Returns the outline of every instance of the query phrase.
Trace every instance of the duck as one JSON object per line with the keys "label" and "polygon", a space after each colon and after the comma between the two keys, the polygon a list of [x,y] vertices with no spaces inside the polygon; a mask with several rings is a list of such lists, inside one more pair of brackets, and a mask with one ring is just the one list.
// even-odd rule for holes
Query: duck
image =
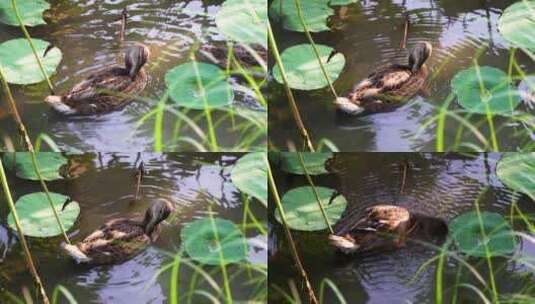
{"label": "duck", "polygon": [[425,63],[432,54],[433,48],[429,42],[420,42],[414,48],[409,51],[408,65],[394,64],[390,64],[379,69],[357,84],[353,88],[346,96],[336,98],[334,102],[336,108],[340,111],[352,115],[366,114],[382,112],[389,112],[394,110],[407,100],[418,94],[423,88],[429,73]]}
{"label": "duck", "polygon": [[396,249],[404,247],[408,237],[413,237],[432,242],[443,242],[448,233],[448,227],[446,222],[442,219],[411,212],[406,208],[399,206],[383,204],[378,204],[365,209],[364,216],[354,222],[350,219],[339,228],[335,234],[332,234],[328,237],[330,244],[345,254],[351,254],[383,249],[392,248]]}
{"label": "duck", "polygon": [[76,85],[64,95],[50,95],[45,98],[45,103],[52,107],[56,111],[64,115],[91,115],[108,113],[122,108],[143,91],[148,82],[148,75],[143,67],[149,59],[150,55],[150,51],[148,47],[142,44],[137,44],[126,50],[124,58],[125,66],[115,65],[90,75]]}
{"label": "duck", "polygon": [[119,263],[129,259],[139,253],[148,245],[156,240],[160,231],[160,223],[166,219],[174,210],[173,204],[169,200],[163,199],[157,199],[146,211],[142,220],[137,219],[121,218],[112,219],[81,241],[74,245],[63,243],[61,246],[65,253],[71,257],[79,264],[102,265]]}

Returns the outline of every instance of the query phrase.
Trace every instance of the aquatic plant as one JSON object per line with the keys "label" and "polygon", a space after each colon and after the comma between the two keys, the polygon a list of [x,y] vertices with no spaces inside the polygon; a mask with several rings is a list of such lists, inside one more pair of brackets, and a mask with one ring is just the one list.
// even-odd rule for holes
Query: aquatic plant
{"label": "aquatic plant", "polygon": [[[332,152],[315,152],[313,153],[307,152],[305,153],[300,153],[303,159],[304,164],[306,169],[306,173],[310,175],[319,175],[328,173],[326,166],[326,162],[334,156]],[[279,157],[278,160],[280,163],[280,167],[283,171],[294,174],[305,175],[305,170],[300,161],[298,153],[288,152],[280,152],[278,153],[272,153]]]}
{"label": "aquatic plant", "polygon": [[265,206],[267,206],[267,201],[268,197],[266,179],[267,181],[267,170],[265,166],[265,153],[261,152],[256,152],[254,153],[249,153],[241,157],[236,163],[231,172],[231,179],[234,185],[241,191],[256,198]]}
{"label": "aquatic plant", "polygon": [[535,153],[505,153],[497,164],[496,173],[500,180],[511,189],[524,193],[529,196],[535,201]]}
{"label": "aquatic plant", "polygon": [[535,1],[531,0],[522,0],[507,7],[501,16],[498,21],[498,29],[505,39],[510,42],[512,47],[516,47],[525,48],[535,52],[535,20],[532,18],[535,11]]}
{"label": "aquatic plant", "polygon": [[222,5],[220,9],[215,16],[215,22],[219,30],[224,34],[226,38],[242,43],[249,44],[257,44],[267,48],[267,32],[266,28],[267,20],[267,0],[226,0]]}
{"label": "aquatic plant", "polygon": [[[7,168],[11,170],[20,178],[31,180],[39,180],[39,177],[35,171],[32,161],[32,156],[30,152],[13,152],[11,153],[4,153],[3,160]],[[59,153],[51,152],[41,152],[36,154],[37,163],[38,163],[43,180],[51,181],[63,178],[61,174],[61,168],[67,165],[67,159]]]}
{"label": "aquatic plant", "polygon": [[[50,8],[50,4],[43,0],[26,0],[24,1],[19,1],[18,6],[18,13],[20,16],[24,25],[29,26],[34,26],[41,25],[46,23],[43,19],[43,12]],[[0,22],[9,25],[15,26],[19,26],[19,21],[17,16],[17,12],[12,6],[11,1],[7,0],[2,0],[0,3]]]}
{"label": "aquatic plant", "polygon": [[[47,199],[47,195],[43,192],[35,192],[20,197],[17,201],[15,206],[17,214],[19,215],[21,225],[25,235],[35,237],[52,237],[62,234],[62,229],[58,226],[56,218],[52,211]],[[71,201],[69,197],[57,193],[49,192],[54,207],[65,230],[72,228],[78,217],[80,212],[80,208],[77,202]],[[15,224],[13,215],[11,212],[8,216],[8,223],[11,228],[15,230]]]}

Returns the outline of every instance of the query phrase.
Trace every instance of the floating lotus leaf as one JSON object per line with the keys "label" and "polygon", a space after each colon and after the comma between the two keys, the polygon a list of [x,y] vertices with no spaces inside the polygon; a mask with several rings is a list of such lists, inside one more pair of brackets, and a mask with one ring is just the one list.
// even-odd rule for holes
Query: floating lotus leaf
{"label": "floating lotus leaf", "polygon": [[527,104],[533,106],[531,107],[535,106],[535,76],[528,76],[520,82],[518,88],[520,96],[523,102]]}
{"label": "floating lotus leaf", "polygon": [[234,96],[232,89],[223,70],[214,65],[198,62],[189,62],[175,67],[167,72],[165,76],[165,82],[172,100],[177,104],[186,108],[199,109],[204,109],[206,100],[206,107],[211,108],[223,107],[232,103]]}
{"label": "floating lotus leaf", "polygon": [[[304,90],[310,90],[319,89],[327,86],[328,82],[325,78],[311,44],[300,44],[286,49],[282,52],[281,57],[282,63],[286,72],[290,88]],[[324,45],[316,45],[322,62],[328,74],[331,81],[334,82],[339,76],[345,65],[345,58],[343,54],[339,53],[333,56],[329,62],[327,62],[329,56],[334,49]],[[283,84],[279,66],[276,64],[273,70],[273,75],[277,82]]]}
{"label": "floating lotus leaf", "polygon": [[[40,69],[36,59],[27,40],[22,38],[7,41],[0,44],[0,67],[3,73],[6,78],[7,82],[15,84],[32,84],[41,82],[45,79]],[[43,59],[46,48],[51,44],[43,40],[31,38],[32,42],[43,65],[45,72],[49,77],[55,73],[56,69],[60,62],[62,57],[62,53],[57,47],[53,47]]]}
{"label": "floating lotus leaf", "polygon": [[499,69],[487,66],[479,67],[479,71],[474,67],[458,72],[454,77],[452,81],[452,86],[453,92],[457,95],[459,104],[469,112],[484,114],[486,113],[486,104],[488,104],[490,111],[495,114],[500,114],[504,115],[511,114],[521,101],[517,90],[511,86],[507,74]]}
{"label": "floating lotus leaf", "polygon": [[223,264],[234,263],[246,259],[248,251],[247,242],[241,231],[236,226],[233,222],[224,219],[216,218],[213,219],[215,225],[212,224],[212,219],[208,218],[201,218],[185,225],[181,232],[181,236],[184,248],[188,255],[193,259],[203,264],[212,265],[220,265],[220,253],[223,255]]}
{"label": "floating lotus leaf", "polygon": [[[311,175],[318,175],[328,173],[328,172],[325,168],[325,164],[327,160],[331,158],[334,155],[330,152],[322,153],[316,152],[318,153],[301,153],[307,171]],[[288,173],[297,174],[305,174],[300,161],[299,157],[297,153],[289,152],[281,152],[281,169]]]}
{"label": "floating lotus leaf", "polygon": [[[314,231],[326,229],[327,226],[323,217],[315,196],[312,187],[308,186],[303,186],[291,190],[285,193],[282,199],[282,204],[288,225],[291,229],[306,231]],[[346,199],[341,195],[337,195],[333,198],[335,190],[323,187],[316,187],[319,197],[327,215],[328,221],[332,225],[340,219],[347,205]],[[274,214],[277,221],[281,222],[279,211],[277,209]]]}
{"label": "floating lotus leaf", "polygon": [[[489,251],[489,256],[502,256],[510,254],[514,252],[517,244],[516,238],[512,235],[512,230],[510,226],[500,214],[488,212],[481,212],[481,223],[480,222],[477,212],[472,211],[461,215],[454,219],[450,224],[451,235],[461,252],[471,256],[482,257],[487,257],[485,244]],[[483,227],[482,231],[480,223]]]}
{"label": "floating lotus leaf", "polygon": [[257,44],[267,47],[267,0],[227,0],[222,4],[221,8],[217,13],[215,17],[216,24],[220,31],[229,39],[244,43]]}
{"label": "floating lotus leaf", "polygon": [[535,50],[535,18],[533,17],[535,14],[535,1],[531,0],[522,0],[508,7],[501,16],[498,21],[498,28],[503,37],[513,45],[511,46],[526,48],[526,49]]}
{"label": "floating lotus leaf", "polygon": [[357,2],[357,0],[332,0],[328,3],[332,6],[345,5],[351,4]]}
{"label": "floating lotus leaf", "polygon": [[[15,208],[25,235],[35,237],[52,237],[62,234],[56,219],[44,192],[37,192],[21,196],[15,204]],[[77,219],[80,212],[79,206],[77,202],[72,201],[62,211],[62,207],[68,197],[61,194],[51,192],[50,194],[54,206],[63,224],[65,230],[69,230],[73,226]],[[8,216],[8,224],[12,230],[16,230],[14,219],[11,213]]]}
{"label": "floating lotus leaf", "polygon": [[265,205],[267,205],[267,173],[265,156],[263,152],[257,152],[253,153],[249,153],[243,156],[237,161],[235,166],[231,172],[231,177],[232,181],[240,191],[248,194],[258,199]]}
{"label": "floating lotus leaf", "polygon": [[[329,0],[301,0],[301,9],[305,22],[309,31],[314,32],[329,31],[327,24],[328,17],[334,14],[334,10],[329,5]],[[282,25],[285,29],[293,31],[304,32],[298,13],[297,8],[294,1],[282,0],[274,0],[271,5],[269,13],[271,18]]]}
{"label": "floating lotus leaf", "polygon": [[[50,8],[50,4],[43,0],[26,0],[22,1],[17,1],[17,8],[23,22],[25,26],[33,26],[47,23],[44,20],[42,15],[44,11]],[[15,26],[19,25],[15,12],[12,7],[12,4],[11,0],[0,0],[0,22],[6,24]]]}
{"label": "floating lotus leaf", "polygon": [[[6,168],[10,170],[14,170],[14,172],[19,178],[31,180],[39,180],[39,179],[34,169],[30,152],[12,152],[10,153],[5,153],[3,159]],[[43,179],[49,181],[55,180],[63,178],[61,174],[61,170],[63,166],[67,165],[68,160],[59,153],[49,152],[37,152],[36,155],[37,162]]]}
{"label": "floating lotus leaf", "polygon": [[498,163],[496,170],[497,175],[502,182],[508,187],[512,189],[526,194],[535,200],[535,153],[506,153]]}

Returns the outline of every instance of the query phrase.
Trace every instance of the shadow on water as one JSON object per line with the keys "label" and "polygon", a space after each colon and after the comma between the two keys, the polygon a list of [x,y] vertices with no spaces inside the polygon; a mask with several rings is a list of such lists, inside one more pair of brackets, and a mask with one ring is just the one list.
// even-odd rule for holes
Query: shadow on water
{"label": "shadow on water", "polygon": [[[365,208],[380,203],[404,206],[413,212],[450,221],[462,213],[474,210],[474,203],[479,196],[481,210],[500,213],[505,217],[509,216],[512,202],[516,200],[519,207],[525,214],[535,215],[535,207],[529,197],[513,193],[503,185],[495,174],[497,161],[501,158],[501,154],[478,154],[465,156],[453,154],[384,153],[337,153],[330,166],[333,173],[314,177],[315,185],[328,187],[338,190],[348,201],[344,219],[350,214],[355,214],[355,220]],[[422,265],[437,255],[437,251],[416,241],[409,241],[402,249],[377,251],[355,256],[342,256],[329,245],[327,231],[301,232],[293,230],[293,234],[306,270],[316,292],[324,278],[332,280],[349,303],[434,303],[435,291],[435,262],[415,276]],[[269,244],[269,290],[270,304],[282,300],[280,293],[273,286],[277,286],[288,292],[289,279],[300,285],[301,280],[294,268],[288,266],[294,264],[282,229],[272,215],[275,210],[270,210],[269,221],[273,238]],[[531,286],[532,270],[513,259],[495,258],[493,262],[494,273],[500,294],[517,293],[527,286]],[[299,186],[308,185],[305,178],[276,171],[276,177],[280,194]],[[446,271],[444,275],[445,301],[449,303],[459,264],[452,260],[446,264]],[[480,301],[473,291],[460,289],[456,303],[474,303]],[[525,240],[518,247],[517,253],[535,259],[535,246]],[[488,275],[487,265],[479,259],[468,260],[486,279]],[[324,303],[338,303],[337,296],[326,286]],[[402,195],[400,194],[402,175],[400,168],[405,163],[409,167]],[[475,285],[479,284],[474,278],[465,273],[463,279]],[[518,229],[523,230],[525,226],[518,222]],[[304,292],[300,298],[306,299]]]}
{"label": "shadow on water", "polygon": [[[420,0],[412,1],[392,0],[388,1],[359,1],[346,7],[330,20],[332,31],[313,34],[315,43],[333,47],[346,57],[346,65],[340,76],[334,83],[335,89],[342,95],[351,89],[354,84],[365,78],[378,67],[394,62],[407,63],[407,51],[400,49],[406,15],[410,17],[411,23],[407,44],[408,49],[420,41],[427,41],[433,44],[433,54],[427,64],[433,73],[438,73],[430,84],[428,96],[415,98],[394,112],[354,118],[338,117],[333,104],[333,96],[327,88],[313,91],[294,91],[306,127],[314,140],[329,139],[342,151],[435,151],[435,123],[422,132],[421,128],[427,120],[437,114],[437,109],[444,101],[450,92],[450,81],[456,73],[473,65],[473,59],[478,49],[487,44],[488,46],[479,58],[479,65],[488,65],[507,71],[509,59],[509,47],[498,31],[497,20],[507,6],[518,1],[458,1]],[[269,117],[270,139],[279,149],[286,150],[289,141],[293,141],[298,147],[300,139],[288,107],[284,89],[273,80],[269,87],[270,113]],[[499,117],[494,117],[501,151],[514,151],[530,142],[532,138],[521,132],[523,128]],[[280,51],[294,45],[309,42],[303,34],[285,30],[273,22]],[[445,136],[446,148],[454,143],[459,123],[451,118],[447,122]],[[525,55],[517,52],[517,62],[528,73],[535,68],[535,62]],[[469,120],[484,134],[489,134],[484,115],[477,115]],[[478,142],[472,134],[465,132],[462,141]],[[461,109],[457,104],[449,108]],[[526,106],[519,109],[529,112]]]}
{"label": "shadow on water", "polygon": [[[158,272],[171,262],[181,247],[180,231],[184,225],[198,218],[208,216],[208,205],[214,203],[212,211],[214,216],[227,219],[240,226],[243,221],[243,194],[231,183],[230,172],[240,154],[191,153],[179,154],[141,154],[140,158],[135,154],[113,153],[84,154],[80,160],[89,170],[76,179],[49,183],[50,191],[67,194],[80,204],[81,212],[78,221],[68,233],[72,241],[79,241],[110,219],[120,217],[133,217],[143,214],[149,204],[158,198],[168,198],[174,202],[177,210],[172,217],[167,220],[157,241],[132,259],[116,265],[91,267],[78,265],[61,253],[59,247],[62,240],[58,237],[45,239],[28,238],[32,253],[49,295],[57,284],[62,284],[73,294],[79,303],[132,303],[133,298],[138,303],[162,303],[167,301],[170,291],[170,270],[165,271],[158,277]],[[5,290],[20,295],[22,285],[32,288],[32,280],[29,274],[16,236],[7,226],[7,209],[3,194],[0,201],[0,303]],[[242,301],[252,299],[257,291],[250,283],[251,277],[240,264],[232,264],[227,267],[230,275],[234,276],[231,282],[233,299]],[[261,233],[255,229],[248,229],[246,235],[250,245],[248,262],[266,266],[266,248],[259,245],[266,242]],[[9,180],[15,200],[22,195],[40,190],[38,183],[25,181],[10,175]],[[179,284],[177,288],[179,297],[189,292],[191,277],[196,275],[189,267],[181,266]],[[134,201],[136,168],[140,160],[144,162],[147,173],[141,187],[141,200]],[[259,221],[265,222],[265,208],[253,201],[249,206]],[[213,278],[218,285],[222,287],[222,278],[218,267],[203,267]],[[200,278],[198,288],[213,291],[210,285]]]}

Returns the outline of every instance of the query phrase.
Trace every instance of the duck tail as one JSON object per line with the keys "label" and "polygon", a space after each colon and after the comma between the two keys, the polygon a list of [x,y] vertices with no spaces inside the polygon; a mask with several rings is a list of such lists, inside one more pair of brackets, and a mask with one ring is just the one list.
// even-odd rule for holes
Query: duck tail
{"label": "duck tail", "polygon": [[77,263],[88,263],[92,260],[87,255],[80,250],[77,246],[64,243],[63,244],[62,242],[61,247],[65,252],[67,254],[73,258]]}
{"label": "duck tail", "polygon": [[337,109],[345,113],[352,115],[357,115],[361,113],[365,110],[364,108],[352,102],[349,98],[345,97],[338,97],[334,102],[335,105]]}
{"label": "duck tail", "polygon": [[71,115],[76,113],[76,110],[68,105],[64,103],[64,100],[62,96],[52,95],[45,97],[45,102],[55,110],[60,113],[66,115]]}

